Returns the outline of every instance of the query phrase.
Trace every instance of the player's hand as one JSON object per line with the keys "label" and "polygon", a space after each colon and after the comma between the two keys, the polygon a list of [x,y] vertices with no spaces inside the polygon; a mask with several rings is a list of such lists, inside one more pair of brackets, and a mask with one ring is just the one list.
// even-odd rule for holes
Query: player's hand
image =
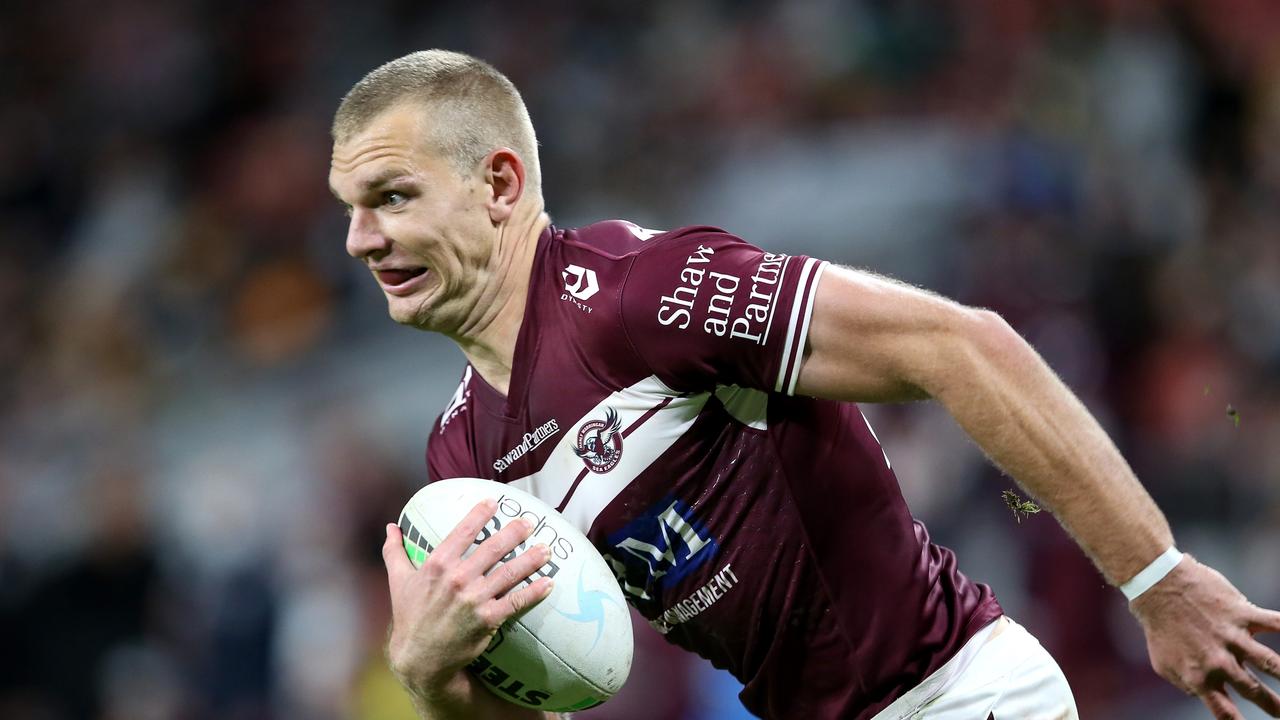
{"label": "player's hand", "polygon": [[531,535],[533,527],[522,518],[510,523],[481,543],[469,557],[462,557],[494,513],[496,504],[486,499],[473,508],[428,557],[420,568],[415,569],[404,551],[399,527],[389,523],[382,552],[388,575],[392,615],[392,627],[387,654],[393,672],[408,689],[424,697],[446,694],[455,696],[471,683],[462,668],[483,652],[501,624],[546,597],[551,589],[551,579],[543,577],[525,587],[512,590],[548,561],[549,549],[541,543],[485,574],[492,567]]}
{"label": "player's hand", "polygon": [[1177,567],[1167,576],[1131,603],[1129,607],[1144,627],[1152,666],[1158,674],[1185,692],[1199,697],[1218,719],[1242,720],[1243,716],[1227,692],[1228,685],[1273,717],[1280,717],[1280,696],[1261,682],[1251,667],[1274,677],[1280,677],[1280,655],[1254,638],[1258,632],[1280,632],[1280,613],[1254,606],[1221,574],[1186,555]]}

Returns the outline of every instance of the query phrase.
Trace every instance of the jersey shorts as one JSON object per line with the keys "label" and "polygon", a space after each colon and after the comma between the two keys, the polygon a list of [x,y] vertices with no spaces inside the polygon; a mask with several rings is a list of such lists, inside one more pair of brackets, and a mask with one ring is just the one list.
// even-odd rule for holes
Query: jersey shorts
{"label": "jersey shorts", "polygon": [[1035,638],[1022,626],[1005,616],[980,631],[945,665],[875,716],[873,720],[1065,720],[1080,720],[1071,690],[1059,666]]}

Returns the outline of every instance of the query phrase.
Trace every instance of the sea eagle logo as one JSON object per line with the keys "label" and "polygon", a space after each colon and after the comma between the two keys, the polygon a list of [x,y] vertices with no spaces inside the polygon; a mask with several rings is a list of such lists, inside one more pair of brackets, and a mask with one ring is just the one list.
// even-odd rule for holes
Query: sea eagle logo
{"label": "sea eagle logo", "polygon": [[605,420],[592,420],[582,424],[578,432],[576,445],[573,449],[576,455],[581,458],[588,469],[596,473],[607,473],[615,467],[621,458],[622,448],[621,420],[614,409],[608,407]]}

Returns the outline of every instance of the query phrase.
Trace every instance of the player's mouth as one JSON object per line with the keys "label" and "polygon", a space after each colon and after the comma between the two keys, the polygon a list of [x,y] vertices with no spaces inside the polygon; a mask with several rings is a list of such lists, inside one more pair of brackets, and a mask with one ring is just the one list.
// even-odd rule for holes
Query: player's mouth
{"label": "player's mouth", "polygon": [[429,274],[427,267],[407,267],[405,268],[391,268],[375,269],[374,273],[385,292],[397,296],[406,296],[416,291],[425,281]]}

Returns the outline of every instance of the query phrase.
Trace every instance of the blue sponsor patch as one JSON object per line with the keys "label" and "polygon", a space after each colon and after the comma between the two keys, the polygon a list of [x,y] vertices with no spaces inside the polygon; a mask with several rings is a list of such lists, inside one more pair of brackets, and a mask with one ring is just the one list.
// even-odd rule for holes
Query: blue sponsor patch
{"label": "blue sponsor patch", "polygon": [[634,597],[645,599],[651,597],[649,590],[667,588],[677,583],[689,573],[718,554],[718,544],[702,522],[697,519],[689,505],[671,496],[667,496],[607,538],[607,558],[625,592]]}

